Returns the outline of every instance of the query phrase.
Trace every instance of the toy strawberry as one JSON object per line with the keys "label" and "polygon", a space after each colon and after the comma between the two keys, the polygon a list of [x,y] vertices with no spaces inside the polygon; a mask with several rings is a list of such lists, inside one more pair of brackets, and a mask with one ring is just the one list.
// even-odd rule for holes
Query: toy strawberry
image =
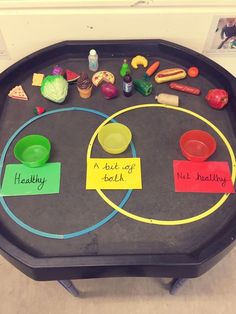
{"label": "toy strawberry", "polygon": [[40,106],[36,106],[34,109],[34,113],[35,115],[39,115],[44,113],[46,111],[44,107]]}

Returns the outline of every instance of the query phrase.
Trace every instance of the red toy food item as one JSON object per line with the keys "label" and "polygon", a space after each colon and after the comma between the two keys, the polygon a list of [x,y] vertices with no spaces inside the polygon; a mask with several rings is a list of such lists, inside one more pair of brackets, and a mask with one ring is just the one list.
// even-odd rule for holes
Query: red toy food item
{"label": "red toy food item", "polygon": [[79,74],[76,73],[68,69],[66,71],[66,78],[69,83],[71,82],[75,82],[79,77]]}
{"label": "red toy food item", "polygon": [[175,90],[180,91],[191,94],[195,95],[199,95],[201,92],[199,88],[195,87],[182,84],[176,83],[172,82],[174,83],[170,83],[169,86],[170,88]]}
{"label": "red toy food item", "polygon": [[103,95],[105,99],[110,99],[114,98],[118,96],[118,91],[117,87],[110,83],[104,83],[101,87],[101,92]]}
{"label": "red toy food item", "polygon": [[36,115],[40,115],[44,113],[46,111],[44,107],[40,106],[36,106],[34,109],[34,114]]}
{"label": "red toy food item", "polygon": [[187,72],[189,77],[195,78],[196,77],[199,75],[199,69],[196,67],[190,67]]}
{"label": "red toy food item", "polygon": [[155,62],[148,68],[146,72],[147,76],[149,76],[149,77],[153,75],[154,73],[158,68],[160,64],[160,63],[161,62],[157,61]]}
{"label": "red toy food item", "polygon": [[215,109],[222,109],[228,102],[228,92],[223,89],[213,89],[209,90],[205,98],[206,98],[208,105]]}

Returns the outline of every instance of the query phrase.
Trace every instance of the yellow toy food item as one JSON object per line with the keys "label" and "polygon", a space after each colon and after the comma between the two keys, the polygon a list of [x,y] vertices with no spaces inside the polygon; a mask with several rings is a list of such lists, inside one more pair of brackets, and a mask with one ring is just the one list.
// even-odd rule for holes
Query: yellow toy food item
{"label": "yellow toy food item", "polygon": [[167,69],[160,71],[155,75],[155,79],[156,83],[162,83],[170,81],[173,81],[185,78],[187,74],[186,71],[180,68],[170,68],[168,69]]}
{"label": "yellow toy food item", "polygon": [[131,62],[131,66],[135,69],[139,68],[138,67],[138,65],[142,65],[145,69],[148,65],[148,61],[144,56],[138,55],[137,56],[133,58]]}
{"label": "yellow toy food item", "polygon": [[38,73],[34,73],[33,76],[32,81],[32,85],[34,86],[38,86],[40,87],[44,78],[44,74]]}

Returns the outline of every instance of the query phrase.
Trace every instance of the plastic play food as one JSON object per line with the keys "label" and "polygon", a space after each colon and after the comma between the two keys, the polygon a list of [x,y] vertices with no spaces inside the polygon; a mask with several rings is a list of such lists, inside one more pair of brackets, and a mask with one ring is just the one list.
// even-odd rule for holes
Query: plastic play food
{"label": "plastic play food", "polygon": [[98,86],[104,81],[108,83],[114,84],[115,80],[115,76],[110,72],[106,71],[98,71],[100,72],[96,72],[93,76],[92,78],[92,82],[96,87]]}
{"label": "plastic play food", "polygon": [[38,86],[40,87],[42,83],[44,76],[44,74],[38,73],[34,73],[33,75],[32,82],[32,86]]}
{"label": "plastic play food", "polygon": [[39,115],[44,113],[46,111],[44,107],[40,106],[36,106],[34,109],[34,113],[35,115]]}
{"label": "plastic play food", "polygon": [[186,71],[180,68],[169,68],[171,69],[166,69],[158,72],[155,76],[155,79],[156,83],[160,83],[177,80],[185,78],[187,74],[186,75]]}
{"label": "plastic play food", "polygon": [[104,83],[101,87],[101,92],[103,95],[105,99],[110,99],[114,98],[118,96],[118,91],[117,87],[110,83]]}
{"label": "plastic play food", "polygon": [[146,75],[150,77],[150,75],[151,77],[158,68],[160,64],[160,63],[161,62],[157,61],[155,62],[150,66],[149,67],[146,72]]}
{"label": "plastic play food", "polygon": [[199,75],[199,69],[196,67],[190,67],[187,72],[189,77],[195,78],[196,77]]}
{"label": "plastic play food", "polygon": [[133,86],[133,82],[132,78],[130,74],[126,74],[124,78],[123,79],[123,85],[122,83],[123,92],[124,96],[129,97],[132,95]]}
{"label": "plastic play food", "polygon": [[98,70],[98,57],[97,53],[95,49],[91,49],[89,52],[88,58],[89,66],[89,70],[95,72]]}
{"label": "plastic play food", "polygon": [[77,81],[77,88],[79,92],[81,98],[87,99],[88,98],[91,96],[92,88],[92,83],[88,76],[88,74],[84,72],[80,72],[82,73],[79,73],[79,77]]}
{"label": "plastic play food", "polygon": [[21,85],[17,86],[15,86],[8,94],[8,96],[14,99],[23,100],[28,100],[28,98],[26,94]]}
{"label": "plastic play food", "polygon": [[48,160],[50,155],[51,145],[49,141],[46,137],[39,135],[29,135],[20,139],[16,144],[14,148],[14,152],[15,158],[25,165],[29,167],[39,167],[45,164]]}
{"label": "plastic play food", "polygon": [[102,128],[98,134],[98,140],[103,149],[107,152],[111,154],[119,154],[125,151],[128,147],[130,143],[132,136],[130,129],[126,126],[122,124],[118,123],[110,123],[102,127]]}
{"label": "plastic play food", "polygon": [[74,82],[79,78],[79,74],[76,73],[68,69],[65,71],[66,76],[66,80],[70,83]]}
{"label": "plastic play food", "polygon": [[133,82],[134,88],[142,94],[142,95],[147,96],[151,94],[152,90],[153,87],[151,82],[147,80],[143,79],[139,79],[141,80],[134,80]]}
{"label": "plastic play food", "polygon": [[207,103],[213,108],[216,109],[221,109],[227,105],[228,101],[228,95],[227,91],[226,91],[222,89],[212,89],[210,90],[209,90],[206,96]]}
{"label": "plastic play food", "polygon": [[199,88],[195,87],[182,84],[172,82],[172,83],[169,84],[169,87],[172,89],[183,92],[195,95],[200,95],[201,92]]}
{"label": "plastic play food", "polygon": [[67,95],[68,91],[68,83],[64,78],[63,76],[59,75],[49,75],[44,78],[40,89],[42,96],[54,102],[58,103],[62,103],[65,99]]}
{"label": "plastic play food", "polygon": [[123,77],[127,74],[130,74],[131,72],[128,64],[126,59],[124,59],[122,66],[120,70],[120,76]]}
{"label": "plastic play food", "polygon": [[64,70],[59,66],[57,65],[53,68],[52,75],[62,75],[63,77],[64,73]]}
{"label": "plastic play food", "polygon": [[216,148],[216,142],[214,138],[208,132],[200,130],[190,130],[183,134],[180,139],[179,144],[183,155],[189,160],[198,162],[206,160],[215,152]]}
{"label": "plastic play food", "polygon": [[164,93],[161,93],[154,98],[156,99],[158,103],[163,104],[175,106],[179,106],[179,98],[178,96]]}
{"label": "plastic play food", "polygon": [[137,56],[133,58],[131,62],[131,66],[135,69],[137,69],[139,65],[141,65],[145,68],[147,67],[148,63],[147,59],[144,56],[138,55]]}

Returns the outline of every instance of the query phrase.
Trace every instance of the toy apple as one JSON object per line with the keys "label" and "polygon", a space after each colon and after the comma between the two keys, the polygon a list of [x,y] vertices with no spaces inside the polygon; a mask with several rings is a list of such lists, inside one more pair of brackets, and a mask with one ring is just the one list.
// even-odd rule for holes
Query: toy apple
{"label": "toy apple", "polygon": [[221,109],[226,106],[226,105],[228,102],[228,92],[223,89],[213,89],[209,90],[205,98],[206,98],[208,105],[215,109]]}
{"label": "toy apple", "polygon": [[118,96],[118,91],[117,86],[116,88],[113,84],[109,83],[104,83],[101,87],[101,92],[103,95],[105,99],[110,99],[114,98]]}

